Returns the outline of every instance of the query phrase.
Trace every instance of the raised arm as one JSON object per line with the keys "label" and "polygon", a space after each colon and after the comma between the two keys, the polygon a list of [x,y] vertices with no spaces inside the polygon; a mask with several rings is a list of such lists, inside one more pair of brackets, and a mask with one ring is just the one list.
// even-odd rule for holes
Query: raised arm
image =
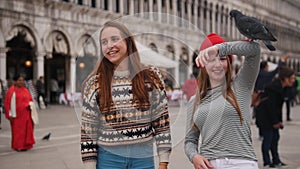
{"label": "raised arm", "polygon": [[245,56],[245,59],[242,66],[239,71],[236,77],[240,84],[242,84],[254,86],[255,81],[257,77],[259,71],[260,53],[260,47],[258,43],[251,41],[236,41],[234,42],[228,42],[216,45],[218,47],[219,51],[219,56],[231,55],[244,56]]}

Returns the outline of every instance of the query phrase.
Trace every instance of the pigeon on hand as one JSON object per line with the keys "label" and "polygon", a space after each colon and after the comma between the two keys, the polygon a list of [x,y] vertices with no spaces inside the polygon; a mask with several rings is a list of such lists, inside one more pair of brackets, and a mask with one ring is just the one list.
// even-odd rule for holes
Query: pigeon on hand
{"label": "pigeon on hand", "polygon": [[236,26],[241,34],[252,40],[262,40],[262,41],[266,46],[269,50],[274,51],[276,50],[274,46],[271,43],[271,41],[277,41],[277,40],[272,34],[268,28],[264,25],[257,19],[256,18],[247,16],[242,14],[240,11],[236,10],[231,10],[230,12],[230,16],[233,17],[234,17]]}
{"label": "pigeon on hand", "polygon": [[50,138],[51,134],[51,132],[50,132],[41,139],[43,140],[47,140],[47,142]]}

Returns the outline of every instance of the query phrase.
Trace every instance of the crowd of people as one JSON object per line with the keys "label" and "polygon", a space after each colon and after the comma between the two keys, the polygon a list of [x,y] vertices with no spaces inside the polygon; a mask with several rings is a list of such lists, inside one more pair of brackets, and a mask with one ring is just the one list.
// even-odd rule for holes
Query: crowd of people
{"label": "crowd of people", "polygon": [[[230,168],[258,169],[257,157],[252,144],[251,127],[251,121],[255,118],[261,140],[261,150],[264,166],[271,168],[288,165],[281,160],[278,149],[280,134],[280,130],[284,128],[282,105],[286,102],[286,121],[292,121],[292,115],[290,107],[297,96],[300,79],[295,71],[287,67],[286,61],[290,58],[290,54],[284,54],[275,70],[268,71],[268,61],[261,61],[259,43],[252,41],[240,41],[228,42],[217,34],[211,32],[200,45],[200,51],[195,61],[199,69],[198,75],[191,74],[190,78],[183,84],[180,93],[187,101],[187,119],[184,145],[184,149],[187,157],[196,169],[205,169],[212,168],[217,169]],[[168,169],[172,147],[170,120],[168,108],[168,91],[173,90],[173,80],[165,79],[157,67],[144,65],[140,62],[140,58],[133,35],[124,24],[114,21],[109,21],[104,24],[99,36],[101,56],[94,69],[83,82],[82,95],[81,148],[82,160],[86,168],[91,169],[125,168],[130,169],[146,169],[155,168],[154,155],[158,154],[159,160],[157,168],[162,169]],[[11,126],[12,139],[11,148],[17,151],[25,151],[31,149],[35,143],[34,132],[35,120],[32,115],[33,110],[31,104],[35,100],[29,88],[25,87],[25,81],[23,76],[19,75],[13,79],[15,83],[8,87],[1,79],[0,84],[0,105]],[[37,91],[37,104],[40,109],[48,106],[44,79],[42,75],[35,84]],[[50,82],[50,103],[56,103],[59,87],[56,79],[52,78]],[[239,70],[234,75],[232,69],[233,55],[246,57]],[[156,150],[153,150],[153,142],[156,146]]]}

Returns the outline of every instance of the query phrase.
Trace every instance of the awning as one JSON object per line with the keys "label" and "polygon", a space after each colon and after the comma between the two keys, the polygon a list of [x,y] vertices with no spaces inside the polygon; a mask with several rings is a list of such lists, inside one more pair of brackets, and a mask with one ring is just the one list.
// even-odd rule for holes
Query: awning
{"label": "awning", "polygon": [[178,64],[177,62],[170,59],[165,56],[162,55],[145,46],[140,43],[136,41],[135,40],[139,54],[141,58],[141,62],[146,65],[152,65],[157,67],[166,68],[175,68]]}

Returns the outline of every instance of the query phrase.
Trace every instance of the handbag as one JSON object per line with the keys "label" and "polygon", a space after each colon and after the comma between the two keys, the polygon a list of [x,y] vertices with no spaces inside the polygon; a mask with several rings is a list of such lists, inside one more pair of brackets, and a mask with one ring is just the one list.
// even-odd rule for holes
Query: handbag
{"label": "handbag", "polygon": [[35,125],[39,123],[38,113],[34,102],[30,101],[32,102],[29,102],[30,107],[31,111],[31,116],[32,120]]}

